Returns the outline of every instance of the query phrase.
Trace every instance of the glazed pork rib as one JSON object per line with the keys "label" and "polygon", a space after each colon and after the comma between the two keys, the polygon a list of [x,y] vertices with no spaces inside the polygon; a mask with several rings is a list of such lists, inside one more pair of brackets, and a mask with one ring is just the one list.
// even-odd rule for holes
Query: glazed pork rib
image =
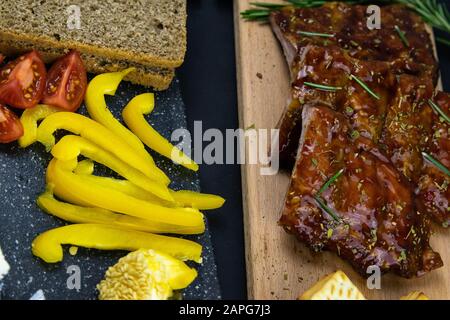
{"label": "glazed pork rib", "polygon": [[[381,61],[362,61],[351,57],[338,46],[327,46],[307,45],[300,49],[299,53],[295,59],[292,68],[295,77],[292,84],[290,103],[284,113],[278,126],[280,130],[279,144],[280,148],[280,162],[284,164],[286,168],[291,168],[295,161],[301,129],[301,116],[303,104],[318,101],[348,116],[355,133],[371,139],[376,143],[380,138],[388,105],[392,99],[396,78],[392,73],[389,63]],[[365,82],[378,97],[377,100],[354,80],[349,77],[352,75]],[[311,83],[329,86],[340,89],[330,91],[318,89],[310,85]]]}
{"label": "glazed pork rib", "polygon": [[[399,75],[405,73],[416,75],[429,76],[436,83],[438,79],[438,65],[434,55],[432,43],[424,21],[416,14],[403,5],[390,5],[381,7],[381,28],[370,30],[368,24],[367,5],[351,5],[340,2],[330,2],[318,8],[297,8],[293,6],[288,6],[272,13],[270,19],[272,29],[282,45],[289,67],[291,65],[300,49],[309,44],[314,44],[322,46],[336,45],[347,51],[350,56],[357,59],[371,61],[376,60],[389,62]],[[407,47],[396,30],[396,26],[404,33],[408,43]],[[307,35],[312,32],[330,36],[327,37]]]}
{"label": "glazed pork rib", "polygon": [[[443,265],[440,256],[431,249],[428,242],[430,233],[426,216],[417,214],[413,193],[408,184],[388,160],[373,145],[370,139],[362,137],[350,138],[352,129],[346,117],[321,104],[311,104],[303,108],[302,117],[303,125],[297,159],[280,221],[282,226],[315,251],[330,250],[351,263],[356,270],[365,277],[368,266],[379,266],[382,272],[394,272],[406,278],[420,276]],[[338,170],[343,170],[342,175],[318,196],[318,191]]]}
{"label": "glazed pork rib", "polygon": [[[422,206],[421,210],[432,215],[437,222],[441,223],[443,227],[450,227],[450,177],[444,172],[428,161],[424,161],[422,166],[421,175],[417,183],[416,193]],[[448,122],[443,120],[435,111],[432,115],[431,126],[431,133],[424,149],[429,155],[438,161],[447,168],[450,168],[450,126]],[[441,92],[434,98],[435,103],[439,106],[442,111],[448,115],[450,114],[450,94]]]}
{"label": "glazed pork rib", "polygon": [[[430,79],[436,84],[438,77],[438,66],[434,55],[430,38],[422,19],[404,6],[394,5],[382,7],[381,14],[382,28],[371,30],[367,27],[366,6],[353,6],[342,3],[333,2],[318,8],[303,8],[287,7],[272,13],[270,19],[273,30],[283,47],[287,61],[291,69],[292,87],[292,97],[279,123],[280,133],[280,161],[282,166],[288,169],[292,168],[298,143],[299,130],[293,128],[301,128],[301,112],[302,104],[318,97],[312,96],[301,97],[304,90],[295,85],[300,81],[305,81],[305,73],[319,65],[319,69],[315,71],[317,81],[323,81],[332,84],[341,82],[343,77],[348,74],[349,63],[353,64],[352,70],[358,69],[359,64],[369,72],[383,61],[388,65],[393,75],[408,74]],[[330,52],[336,52],[333,46],[341,49],[341,56],[348,56],[339,73],[318,74],[333,63],[320,65],[323,61],[319,56],[306,60],[301,58],[312,44],[323,49],[329,48]],[[395,26],[405,33],[408,42],[408,46],[403,42]],[[330,35],[330,37],[307,35],[308,32]],[[331,57],[321,57],[326,60]],[[370,81],[370,77],[363,79]],[[323,102],[330,103],[329,99]],[[374,66],[369,65],[374,62]]]}

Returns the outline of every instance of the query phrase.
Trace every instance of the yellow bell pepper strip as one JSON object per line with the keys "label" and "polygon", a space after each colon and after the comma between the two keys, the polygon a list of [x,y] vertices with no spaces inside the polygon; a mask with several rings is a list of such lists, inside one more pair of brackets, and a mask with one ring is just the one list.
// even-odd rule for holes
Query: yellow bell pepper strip
{"label": "yellow bell pepper strip", "polygon": [[50,230],[43,233],[34,239],[32,246],[32,253],[47,263],[56,263],[63,260],[63,250],[62,245],[70,244],[75,246],[103,250],[120,250],[133,251],[141,249],[150,249],[160,251],[183,261],[191,260],[200,263],[201,261],[202,246],[194,242],[188,240],[123,229],[117,227],[97,224],[74,224]]}
{"label": "yellow bell pepper strip", "polygon": [[131,253],[120,259],[117,264],[109,268],[104,279],[97,286],[99,293],[99,300],[167,300],[174,297],[174,290],[180,290],[189,286],[197,276],[196,270],[188,266],[183,262],[170,256],[154,250],[142,249]]}
{"label": "yellow bell pepper strip", "polygon": [[[138,199],[142,200],[158,205],[166,207],[181,207],[174,200],[173,202],[165,201],[151,193],[139,187],[127,180],[117,179],[108,177],[104,177],[92,175],[81,174],[77,174],[87,183],[102,186],[102,187],[118,191]],[[172,192],[169,190],[170,194]]]}
{"label": "yellow bell pepper strip", "polygon": [[200,234],[204,232],[203,226],[187,227],[179,227],[153,222],[148,220],[120,214],[115,213],[104,209],[78,206],[62,202],[54,198],[53,193],[54,186],[48,184],[46,192],[38,197],[37,202],[38,206],[45,212],[51,215],[55,216],[68,222],[77,223],[103,224],[116,226],[125,229],[156,233],[192,235],[193,234]]}
{"label": "yellow bell pepper strip", "polygon": [[95,165],[93,161],[89,159],[84,159],[86,160],[79,161],[75,169],[74,168],[74,173],[82,175],[92,175],[94,171]]}
{"label": "yellow bell pepper strip", "polygon": [[208,210],[217,209],[223,206],[225,199],[219,196],[210,194],[205,194],[197,192],[186,190],[174,191],[170,190],[171,194],[175,200],[175,202],[181,204],[185,207],[189,207],[194,208],[201,210]]}
{"label": "yellow bell pepper strip", "polygon": [[60,198],[79,205],[102,208],[115,212],[149,220],[155,222],[167,224],[180,227],[198,227],[204,228],[204,218],[202,213],[196,209],[186,208],[169,208],[138,199],[118,191],[95,184],[86,183],[82,176],[78,176],[72,172],[76,166],[76,161],[62,162],[56,159],[52,159],[47,170],[47,184],[54,184],[54,193]]}
{"label": "yellow bell pepper strip", "polygon": [[138,170],[130,166],[110,153],[103,150],[86,139],[79,136],[67,135],[62,138],[53,148],[51,152],[54,157],[60,160],[65,161],[77,159],[80,154],[111,169],[123,177],[129,180],[136,185],[164,200],[169,201],[174,201],[167,187],[163,184],[149,178]]}
{"label": "yellow bell pepper strip", "polygon": [[55,138],[52,134],[60,128],[81,136],[113,154],[118,158],[127,163],[131,166],[137,169],[152,179],[168,184],[170,181],[166,175],[156,166],[153,160],[143,159],[140,155],[136,153],[134,149],[108,129],[102,125],[91,119],[75,113],[67,112],[59,112],[51,115],[44,119],[38,128],[38,141],[42,143],[50,151],[55,144]]}
{"label": "yellow bell pepper strip", "polygon": [[[136,198],[160,205],[171,207],[177,206],[180,207],[188,207],[203,210],[210,210],[222,207],[225,202],[225,199],[219,196],[210,194],[205,194],[187,190],[174,191],[169,189],[169,191],[175,202],[172,203],[164,201],[145,190],[137,186],[129,181],[106,177],[93,176],[89,172],[80,169],[85,172],[74,172],[80,175],[85,179],[86,183],[103,185],[103,187],[113,189],[119,191]],[[81,161],[78,166],[83,166]],[[78,167],[74,170],[77,171]]]}
{"label": "yellow bell pepper strip", "polygon": [[146,120],[143,116],[152,113],[154,106],[154,95],[150,93],[146,93],[137,96],[132,99],[123,110],[122,115],[125,122],[132,132],[150,148],[175,162],[193,171],[198,171],[198,165],[180,150],[174,146],[157,132]]}
{"label": "yellow bell pepper strip", "polygon": [[52,114],[61,111],[61,109],[52,106],[40,104],[35,107],[30,109],[26,109],[22,114],[20,120],[24,129],[24,134],[19,140],[19,147],[25,148],[37,141],[37,135],[38,121],[42,120]]}
{"label": "yellow bell pepper strip", "polygon": [[120,83],[126,75],[135,70],[135,68],[129,68],[119,72],[106,73],[98,75],[91,80],[87,88],[85,99],[86,107],[91,118],[103,125],[125,141],[139,153],[144,159],[151,156],[146,150],[144,144],[128,129],[117,120],[110,111],[106,103],[104,95],[115,95],[117,89]]}

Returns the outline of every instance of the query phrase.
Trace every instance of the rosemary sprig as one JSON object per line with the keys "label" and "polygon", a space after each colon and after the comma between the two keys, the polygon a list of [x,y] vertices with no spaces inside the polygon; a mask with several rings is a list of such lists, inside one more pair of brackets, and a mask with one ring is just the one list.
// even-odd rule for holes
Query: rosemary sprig
{"label": "rosemary sprig", "polygon": [[332,184],[344,173],[345,169],[341,169],[330,178],[322,187],[319,191],[318,190],[317,196],[320,196],[323,192],[329,188],[331,184]]}
{"label": "rosemary sprig", "polygon": [[366,83],[354,75],[352,73],[350,76],[350,79],[354,80],[365,90],[373,97],[378,100],[381,98],[374,92],[370,89]]}
{"label": "rosemary sprig", "polygon": [[439,161],[434,158],[429,154],[425,152],[422,152],[423,157],[437,168],[447,175],[448,176],[450,176],[450,170]]}
{"label": "rosemary sprig", "polygon": [[329,188],[331,184],[332,184],[344,173],[345,169],[341,169],[330,178],[321,188],[314,197],[314,198],[321,208],[332,217],[335,221],[339,222],[342,220],[337,215],[331,208],[327,206],[323,199],[321,197],[322,193]]}
{"label": "rosemary sprig", "polygon": [[400,38],[405,46],[405,47],[409,47],[410,45],[408,39],[407,40],[405,33],[397,26],[399,25],[395,25],[395,27],[394,27]]}
{"label": "rosemary sprig", "polygon": [[[382,4],[391,3],[399,3],[405,5],[420,15],[428,24],[437,29],[450,33],[450,13],[446,5],[439,3],[435,0],[340,0],[349,4],[369,4],[378,3]],[[245,19],[250,20],[267,20],[267,19],[272,11],[281,9],[285,6],[292,5],[301,8],[320,7],[329,1],[323,0],[285,0],[284,3],[262,3],[256,2],[252,4],[255,8],[241,12],[241,16]],[[444,43],[450,44],[448,40]]]}
{"label": "rosemary sprig", "polygon": [[332,92],[340,90],[342,90],[342,87],[328,86],[329,85],[318,84],[310,82],[304,82],[304,85],[319,89],[324,91],[328,91]]}
{"label": "rosemary sprig", "polygon": [[316,195],[314,198],[321,208],[328,214],[337,222],[340,222],[341,220],[331,208],[327,206],[323,200],[318,196]]}
{"label": "rosemary sprig", "polygon": [[450,123],[450,117],[435,103],[430,99],[429,98],[428,102],[432,109],[441,117],[448,123]]}
{"label": "rosemary sprig", "polygon": [[321,33],[313,32],[301,31],[297,31],[297,34],[308,36],[314,36],[330,38],[334,37],[336,35],[332,34]]}

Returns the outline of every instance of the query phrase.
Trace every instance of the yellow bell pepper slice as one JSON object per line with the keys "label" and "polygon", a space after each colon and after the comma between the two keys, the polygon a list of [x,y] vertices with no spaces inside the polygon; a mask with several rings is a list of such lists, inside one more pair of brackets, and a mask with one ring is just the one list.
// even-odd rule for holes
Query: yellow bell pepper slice
{"label": "yellow bell pepper slice", "polygon": [[106,209],[115,212],[149,220],[154,222],[163,223],[175,226],[204,228],[204,218],[202,213],[195,209],[187,208],[169,208],[138,199],[118,191],[100,186],[96,184],[88,184],[82,177],[71,172],[76,168],[77,161],[62,162],[57,159],[52,159],[47,170],[47,184],[54,184],[54,193],[61,199],[81,205]]}
{"label": "yellow bell pepper slice", "polygon": [[110,153],[103,150],[86,139],[79,136],[67,135],[62,138],[53,148],[51,152],[54,157],[60,160],[65,161],[77,159],[80,154],[111,169],[123,177],[129,180],[136,185],[164,200],[170,201],[174,201],[167,187],[163,184],[155,181],[149,178],[138,170],[130,166]]}
{"label": "yellow bell pepper slice", "polygon": [[128,129],[117,120],[110,111],[106,103],[104,95],[110,95],[114,96],[120,83],[126,75],[135,70],[135,68],[129,68],[119,72],[106,73],[98,75],[91,80],[87,88],[85,99],[86,107],[91,118],[103,125],[125,141],[139,153],[144,158],[150,157],[143,143]]}
{"label": "yellow bell pepper slice", "polygon": [[[132,197],[165,207],[181,207],[175,200],[171,202],[165,201],[151,193],[139,187],[127,180],[118,179],[107,177],[98,176],[85,174],[76,173],[87,183],[102,186],[102,187],[118,191],[128,195]],[[172,193],[169,189],[169,191],[172,196]]]}
{"label": "yellow bell pepper slice", "polygon": [[95,167],[95,165],[93,161],[89,159],[84,159],[86,160],[79,161],[75,169],[74,168],[74,173],[82,175],[92,175],[94,171]]}
{"label": "yellow bell pepper slice", "polygon": [[188,207],[195,208],[201,210],[208,210],[217,209],[223,206],[225,199],[219,196],[211,194],[207,194],[186,190],[175,191],[169,190],[174,199],[176,203],[182,204],[184,207]]}
{"label": "yellow bell pepper slice", "polygon": [[43,233],[34,239],[32,246],[32,250],[33,254],[48,263],[56,263],[63,260],[63,250],[62,245],[68,244],[80,247],[90,248],[104,250],[120,250],[133,251],[141,249],[151,249],[163,252],[176,258],[183,261],[191,260],[200,263],[201,259],[202,247],[196,243],[188,240],[123,229],[117,227],[97,224],[74,224],[50,230]]}
{"label": "yellow bell pepper slice", "polygon": [[118,263],[112,267],[110,267],[106,273],[105,279],[101,281],[97,288],[99,292],[99,300],[167,300],[174,296],[174,290],[180,290],[185,288],[191,284],[197,276],[196,270],[188,266],[183,262],[168,255],[154,250],[142,249],[131,253],[120,259]]}
{"label": "yellow bell pepper slice", "polygon": [[196,163],[157,132],[146,120],[143,116],[152,113],[154,106],[154,95],[150,93],[146,93],[137,96],[132,99],[123,110],[122,115],[125,122],[132,132],[150,148],[175,162],[193,171],[198,171],[199,167]]}
{"label": "yellow bell pepper slice", "polygon": [[189,235],[196,234],[200,234],[204,232],[204,226],[186,227],[181,227],[153,222],[148,220],[120,214],[115,213],[104,209],[78,206],[62,202],[54,198],[53,193],[54,186],[49,185],[46,192],[38,197],[37,202],[38,206],[45,212],[51,215],[55,216],[68,222],[77,223],[105,224],[133,230],[155,233],[165,233]]}
{"label": "yellow bell pepper slice", "polygon": [[[136,198],[160,205],[172,207],[176,206],[193,208],[201,210],[210,210],[222,207],[225,202],[225,199],[217,195],[207,194],[186,190],[174,191],[169,189],[169,191],[174,200],[174,203],[164,201],[143,189],[137,186],[129,181],[106,177],[92,176],[92,171],[84,169],[83,166],[88,166],[80,162],[78,166],[82,167],[81,169],[76,168],[74,172],[84,177],[86,183],[103,185],[103,187],[113,189],[119,191]],[[76,172],[77,170],[83,172]]]}
{"label": "yellow bell pepper slice", "polygon": [[20,119],[20,123],[21,122],[24,129],[24,134],[19,140],[19,147],[25,148],[37,141],[37,135],[38,121],[42,120],[52,114],[61,111],[59,108],[47,105],[40,104],[33,108],[24,110]]}
{"label": "yellow bell pepper slice", "polygon": [[142,158],[135,150],[109,130],[102,125],[91,119],[75,113],[65,112],[57,112],[45,118],[38,128],[38,141],[42,143],[50,151],[55,144],[55,138],[52,134],[59,129],[64,129],[73,133],[81,136],[97,145],[105,150],[110,152],[123,161],[142,172],[150,178],[168,184],[170,181],[166,175],[158,168],[152,160]]}

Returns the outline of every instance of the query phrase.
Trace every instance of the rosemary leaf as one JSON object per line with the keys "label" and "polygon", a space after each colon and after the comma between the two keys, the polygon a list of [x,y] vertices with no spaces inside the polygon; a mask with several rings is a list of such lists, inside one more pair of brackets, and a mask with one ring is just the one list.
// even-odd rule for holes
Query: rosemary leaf
{"label": "rosemary leaf", "polygon": [[310,82],[304,82],[304,85],[319,89],[325,91],[333,91],[342,90],[342,87],[328,86],[329,85],[318,84]]}
{"label": "rosemary leaf", "polygon": [[405,47],[409,47],[410,45],[408,39],[407,39],[405,34],[396,24],[395,27],[394,27],[397,33],[398,33],[400,38],[405,46]]}
{"label": "rosemary leaf", "polygon": [[313,32],[301,31],[297,31],[296,33],[301,35],[308,36],[315,36],[322,37],[331,38],[335,36],[334,34],[329,34]]}
{"label": "rosemary leaf", "polygon": [[317,196],[320,196],[323,192],[329,188],[331,184],[332,184],[344,173],[345,169],[341,169],[330,178],[322,187],[319,191],[318,190]]}
{"label": "rosemary leaf", "polygon": [[378,100],[381,98],[367,86],[367,84],[357,77],[352,74],[351,73],[350,77],[353,81],[354,80],[364,89],[373,97]]}
{"label": "rosemary leaf", "polygon": [[440,37],[436,37],[436,41],[439,43],[449,46],[450,46],[450,40]]}
{"label": "rosemary leaf", "polygon": [[322,199],[318,196],[314,196],[314,198],[321,208],[328,214],[337,222],[341,222],[341,220],[332,209],[328,207]]}
{"label": "rosemary leaf", "polygon": [[450,123],[450,117],[435,103],[430,99],[429,98],[428,102],[432,109],[448,123]]}
{"label": "rosemary leaf", "polygon": [[440,162],[434,158],[429,154],[425,152],[422,152],[423,157],[437,168],[450,177],[450,170]]}

